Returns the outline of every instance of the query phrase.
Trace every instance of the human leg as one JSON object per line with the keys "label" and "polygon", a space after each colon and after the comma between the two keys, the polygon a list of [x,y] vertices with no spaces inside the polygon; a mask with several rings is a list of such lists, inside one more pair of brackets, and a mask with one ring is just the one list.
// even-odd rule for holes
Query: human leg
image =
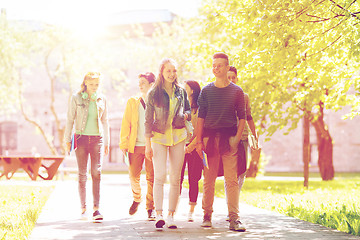
{"label": "human leg", "polygon": [[[239,175],[241,176],[237,177],[239,178],[239,194],[240,194],[242,187],[244,184],[246,175],[246,171],[247,167],[245,168],[245,172]],[[245,166],[247,166],[248,158],[249,142],[247,140],[245,140],[243,141],[242,142],[244,146],[245,154]]]}
{"label": "human leg", "polygon": [[75,151],[78,167],[78,186],[80,201],[82,212],[83,214],[86,210],[86,191],[87,171],[87,166],[89,153],[88,148],[88,144],[85,138],[87,138],[84,136],[80,136],[77,140],[77,148]]}
{"label": "human leg", "polygon": [[129,153],[129,163],[130,163],[128,168],[129,172],[130,183],[133,195],[133,202],[129,210],[129,214],[131,215],[135,214],[141,201],[141,193],[140,178],[142,167],[144,160],[144,155],[140,148],[135,146],[134,153]]}
{"label": "human leg", "polygon": [[194,151],[189,154],[186,154],[185,159],[188,163],[188,169],[189,193],[189,197],[190,205],[196,205],[198,196],[199,188],[198,183],[201,178],[202,174],[203,166],[202,160],[197,153],[195,149]]}
{"label": "human leg", "polygon": [[131,187],[133,195],[133,200],[138,203],[141,202],[141,193],[140,178],[142,167],[144,161],[144,157],[142,152],[139,151],[138,147],[135,147],[134,153],[129,153],[129,169],[128,167]]}
{"label": "human leg", "polygon": [[93,194],[94,210],[96,210],[99,208],[100,196],[100,188],[101,174],[103,159],[103,142],[102,137],[94,136],[90,136],[91,145],[90,146],[89,153],[90,151],[91,165],[92,186]]}
{"label": "human leg", "polygon": [[146,176],[147,185],[146,204],[146,208],[148,212],[148,219],[152,221],[153,220],[155,220],[154,209],[153,187],[154,183],[154,173],[153,162],[150,160],[145,158],[145,148],[144,151],[144,156]]}
{"label": "human leg", "polygon": [[230,221],[233,219],[237,219],[238,218],[239,206],[238,208],[239,202],[239,188],[237,174],[237,157],[238,159],[237,152],[237,146],[232,146],[232,144],[230,144],[230,150],[223,154],[222,155],[222,159],[224,170],[224,178],[226,183],[225,186],[226,186],[225,191],[226,191],[228,208]]}
{"label": "human leg", "polygon": [[229,229],[236,231],[245,231],[246,229],[242,224],[239,219],[239,183],[237,167],[238,161],[237,163],[238,153],[238,147],[231,144],[233,139],[231,137],[229,140],[230,146],[230,150],[222,155],[222,159],[224,168],[224,175],[226,183],[227,205],[228,203],[229,218],[230,224]]}
{"label": "human leg", "polygon": [[193,214],[195,207],[197,204],[197,200],[199,191],[199,187],[198,183],[201,178],[203,166],[202,160],[197,153],[195,149],[194,151],[188,154],[186,154],[185,159],[188,163],[188,171],[189,193],[189,204],[190,208],[188,216],[188,221],[191,222],[193,221]]}
{"label": "human leg", "polygon": [[154,180],[153,195],[156,214],[156,221],[155,225],[157,229],[162,227],[165,223],[165,222],[162,215],[163,209],[163,198],[164,184],[166,180],[166,167],[167,151],[167,147],[163,145],[155,143],[152,143],[153,153]]}
{"label": "human leg", "polygon": [[169,219],[168,226],[170,228],[176,228],[176,226],[173,222],[173,218],[177,205],[179,198],[180,188],[180,184],[181,172],[184,160],[185,148],[185,141],[183,141],[169,148],[170,175],[169,178],[170,182],[169,201],[169,212],[168,221]]}
{"label": "human leg", "polygon": [[169,160],[170,174],[169,178],[170,182],[169,201],[169,211],[174,212],[175,212],[178,201],[180,189],[180,180],[181,172],[184,160],[185,141],[183,141],[173,146],[169,147]]}
{"label": "human leg", "polygon": [[101,174],[103,159],[103,152],[104,150],[103,145],[103,141],[102,137],[96,136],[89,136],[90,147],[89,152],[90,152],[91,164],[92,187],[93,197],[93,220],[97,221],[99,220],[103,220],[103,216],[101,215],[99,211],[100,195],[100,188]]}
{"label": "human leg", "polygon": [[239,195],[240,193],[245,180],[247,166],[248,154],[248,142],[247,140],[243,140],[238,144],[242,144],[242,149],[239,146],[238,151],[240,151],[241,150],[245,152],[243,154],[239,153],[238,152],[239,157],[243,158],[244,159],[240,159],[239,162],[243,162],[244,167],[243,168],[241,172],[240,170],[240,174],[238,177],[239,191]]}
{"label": "human leg", "polygon": [[182,168],[180,182],[180,196],[182,191],[182,186],[184,178],[185,171],[186,167],[187,164],[188,166],[187,157],[188,154],[185,154],[184,161]]}
{"label": "human leg", "polygon": [[[214,140],[214,144],[212,154],[208,156],[208,168],[204,167],[204,174],[203,191],[202,206],[204,213],[204,217],[202,227],[211,227],[211,216],[213,211],[213,207],[215,188],[215,182],[217,177],[220,159],[219,150],[219,139],[217,136]],[[203,138],[205,149],[208,141],[208,138]]]}

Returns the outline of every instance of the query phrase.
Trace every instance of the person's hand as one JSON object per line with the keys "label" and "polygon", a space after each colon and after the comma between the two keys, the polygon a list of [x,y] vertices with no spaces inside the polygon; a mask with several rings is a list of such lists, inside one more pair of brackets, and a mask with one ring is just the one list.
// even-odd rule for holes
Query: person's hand
{"label": "person's hand", "polygon": [[187,139],[191,139],[193,135],[191,132],[187,132]]}
{"label": "person's hand", "polygon": [[188,153],[190,153],[190,151],[189,147],[185,147],[185,151],[186,155]]}
{"label": "person's hand", "polygon": [[233,136],[229,138],[229,145],[232,147],[237,148],[239,143],[241,139],[242,138],[235,137],[237,136]]}
{"label": "person's hand", "polygon": [[125,157],[127,150],[125,149],[121,149],[122,152]]}
{"label": "person's hand", "polygon": [[197,142],[196,149],[197,152],[200,157],[202,158],[203,154],[202,155],[202,151],[204,151],[205,147],[204,149],[204,145],[202,141],[201,142]]}
{"label": "person's hand", "polygon": [[152,150],[151,146],[146,146],[145,149],[145,157],[150,160],[152,161],[153,154],[153,150]]}
{"label": "person's hand", "polygon": [[184,113],[184,120],[185,122],[188,118],[188,114],[186,113]]}
{"label": "person's hand", "polygon": [[66,150],[67,154],[70,154],[71,146],[71,142],[67,142],[66,145]]}
{"label": "person's hand", "polygon": [[109,151],[109,146],[107,145],[104,147],[104,151],[105,155],[108,155]]}
{"label": "person's hand", "polygon": [[255,139],[255,145],[254,146],[250,144],[251,151],[252,150],[255,151],[253,150],[258,150],[259,149],[259,145],[258,138],[256,135],[253,135]]}

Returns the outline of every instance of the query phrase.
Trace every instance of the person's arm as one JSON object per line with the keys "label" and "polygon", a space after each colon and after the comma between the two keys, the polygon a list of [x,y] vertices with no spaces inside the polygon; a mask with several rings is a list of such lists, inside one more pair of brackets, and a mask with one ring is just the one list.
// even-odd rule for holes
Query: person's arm
{"label": "person's arm", "polygon": [[64,136],[64,140],[66,144],[66,149],[67,153],[69,153],[71,148],[71,138],[73,126],[75,120],[76,112],[76,105],[75,96],[72,96],[71,100],[69,104],[67,115],[67,119],[65,129]]}
{"label": "person's arm", "polygon": [[198,118],[197,123],[196,129],[197,127],[196,136],[196,149],[199,156],[202,156],[202,151],[204,150],[203,135],[204,123],[205,119],[203,118]]}
{"label": "person's arm", "polygon": [[106,98],[105,100],[105,108],[101,118],[103,126],[104,136],[104,152],[106,156],[109,152],[110,137],[109,132],[108,114],[108,108]]}
{"label": "person's arm", "polygon": [[196,150],[198,154],[201,158],[202,154],[203,156],[202,151],[206,149],[205,148],[203,141],[203,135],[205,119],[207,114],[207,103],[208,105],[206,98],[206,87],[204,87],[201,91],[199,96],[198,99],[198,107],[199,105],[198,111],[198,115],[196,127]]}
{"label": "person's arm", "polygon": [[185,119],[183,120],[191,121],[191,109],[190,104],[188,99],[187,94],[185,90],[186,89],[183,89],[184,99],[184,111]]}
{"label": "person's arm", "polygon": [[152,128],[154,120],[154,109],[152,96],[153,96],[152,92],[151,90],[147,96],[145,114],[145,143],[146,141],[145,148],[145,157],[150,160],[152,160],[153,154],[152,148],[151,145],[151,137],[153,136],[152,132]]}
{"label": "person's arm", "polygon": [[250,130],[251,130],[252,135],[254,135],[257,140],[258,138],[256,131],[255,125],[253,119],[250,120],[247,120],[248,125]]}
{"label": "person's arm", "polygon": [[151,144],[151,138],[149,137],[145,137],[145,143],[146,141],[145,150],[145,156],[148,160],[152,160],[153,154],[153,152]]}
{"label": "person's arm", "polygon": [[246,116],[248,126],[250,130],[252,135],[255,136],[256,139],[258,139],[258,137],[256,131],[255,125],[252,117],[251,110],[251,106],[248,94],[245,93],[245,96],[246,112],[247,118]]}
{"label": "person's arm", "polygon": [[122,123],[120,131],[120,139],[119,146],[120,148],[124,154],[124,156],[127,150],[128,152],[129,141],[131,129],[131,114],[132,110],[131,105],[131,97],[127,102],[125,110],[122,121]]}
{"label": "person's arm", "polygon": [[238,125],[237,132],[235,136],[235,141],[237,145],[240,142],[245,125],[246,114],[246,110],[245,97],[244,93],[241,89],[239,93],[238,104],[237,113],[239,120]]}

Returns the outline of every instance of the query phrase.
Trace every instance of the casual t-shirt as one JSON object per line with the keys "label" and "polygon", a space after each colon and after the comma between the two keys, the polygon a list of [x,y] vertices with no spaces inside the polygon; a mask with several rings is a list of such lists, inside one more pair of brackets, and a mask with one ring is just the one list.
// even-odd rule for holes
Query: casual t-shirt
{"label": "casual t-shirt", "polygon": [[204,119],[204,127],[211,129],[225,128],[230,127],[237,126],[237,118],[246,120],[246,113],[245,106],[244,93],[242,89],[238,86],[231,82],[229,85],[223,88],[219,88],[215,86],[214,81],[203,88],[198,99],[198,103],[199,107],[198,117]]}

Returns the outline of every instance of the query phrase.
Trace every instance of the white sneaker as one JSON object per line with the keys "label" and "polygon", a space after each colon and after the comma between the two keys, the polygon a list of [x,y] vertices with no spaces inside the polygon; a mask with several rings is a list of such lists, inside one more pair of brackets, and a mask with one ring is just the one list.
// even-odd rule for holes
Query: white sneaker
{"label": "white sneaker", "polygon": [[93,219],[95,222],[99,222],[103,220],[103,216],[101,214],[97,209],[96,211],[94,211],[93,215]]}
{"label": "white sneaker", "polygon": [[165,225],[165,222],[162,215],[158,215],[156,216],[156,220],[155,224],[156,230],[163,230],[163,226]]}
{"label": "white sneaker", "polygon": [[81,213],[81,215],[80,219],[83,220],[87,220],[88,216],[87,217],[87,212],[85,211]]}
{"label": "white sneaker", "polygon": [[194,212],[189,212],[188,215],[188,222],[194,222],[193,213]]}
{"label": "white sneaker", "polygon": [[174,217],[170,215],[167,217],[167,227],[171,229],[176,229],[177,227],[175,223],[174,222]]}

